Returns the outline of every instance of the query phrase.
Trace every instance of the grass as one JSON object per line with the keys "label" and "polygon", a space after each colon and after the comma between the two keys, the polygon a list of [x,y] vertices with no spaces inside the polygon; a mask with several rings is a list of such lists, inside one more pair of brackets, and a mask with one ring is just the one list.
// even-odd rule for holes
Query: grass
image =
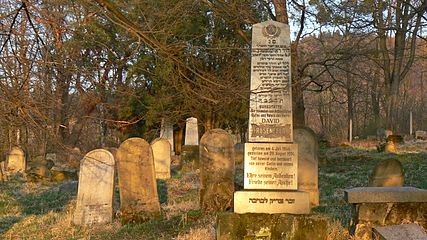
{"label": "grass", "polygon": [[[134,224],[122,225],[117,218],[110,224],[100,226],[80,227],[71,223],[75,205],[76,193],[67,189],[74,183],[26,183],[15,179],[8,182],[0,183],[0,239],[132,239],[176,239],[181,240],[204,239],[214,239],[215,233],[215,215],[205,215],[200,212],[198,198],[199,181],[197,172],[189,170],[178,172],[170,179],[166,181],[158,181],[158,189],[162,212],[161,217],[142,224]],[[405,185],[427,189],[427,143],[424,145],[408,146],[402,147],[402,152],[398,154],[392,154],[378,153],[374,147],[361,144],[357,145],[327,148],[322,148],[320,154],[319,176],[320,206],[314,209],[314,212],[330,215],[335,219],[331,227],[330,239],[351,239],[346,230],[351,216],[350,206],[343,201],[343,191],[348,188],[366,186],[370,172],[382,159],[395,158],[401,161],[405,171]],[[241,189],[244,168],[240,165],[236,165],[236,187]],[[119,202],[118,190],[116,187],[114,203],[114,209],[118,210]]]}

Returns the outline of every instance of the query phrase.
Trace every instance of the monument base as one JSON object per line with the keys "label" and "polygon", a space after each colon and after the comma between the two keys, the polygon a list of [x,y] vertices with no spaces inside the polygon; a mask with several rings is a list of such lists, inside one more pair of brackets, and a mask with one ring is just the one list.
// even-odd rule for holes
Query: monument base
{"label": "monument base", "polygon": [[262,213],[275,214],[279,213],[302,214],[310,214],[310,206],[309,193],[300,191],[272,191],[254,190],[252,191],[236,191],[234,194],[234,212],[239,214],[248,213]]}
{"label": "monument base", "polygon": [[280,214],[239,214],[226,212],[224,213],[219,213],[217,217],[216,230],[216,239],[219,240],[246,239],[268,239],[272,240],[281,239],[307,239],[314,240],[327,239],[329,224],[331,220],[329,217],[321,215],[302,215]]}

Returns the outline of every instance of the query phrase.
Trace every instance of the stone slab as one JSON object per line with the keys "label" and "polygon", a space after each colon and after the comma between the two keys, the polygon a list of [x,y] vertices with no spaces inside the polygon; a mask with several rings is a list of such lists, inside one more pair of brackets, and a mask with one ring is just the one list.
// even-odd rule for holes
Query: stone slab
{"label": "stone slab", "polygon": [[309,193],[305,192],[297,191],[236,191],[234,194],[234,212],[239,214],[248,213],[265,213],[274,214],[279,213],[302,214],[309,214],[310,210]]}
{"label": "stone slab", "polygon": [[108,223],[112,222],[113,210],[114,171],[115,161],[113,156],[109,151],[102,149],[97,149],[88,153],[81,162],[76,208],[74,215],[73,222],[78,225],[86,225],[95,224]]}
{"label": "stone slab", "polygon": [[233,240],[237,239],[254,240],[254,239],[261,240],[294,240],[298,239],[305,240],[323,240],[328,239],[328,233],[332,220],[329,216],[315,214],[305,215],[281,214],[239,214],[227,212],[223,212],[217,214],[216,229],[216,239],[221,240]]}
{"label": "stone slab", "polygon": [[296,190],[298,186],[298,147],[296,144],[276,143],[245,143],[245,150],[244,173],[244,189],[259,189],[282,190]]}
{"label": "stone slab", "polygon": [[151,144],[153,155],[155,168],[156,178],[159,179],[169,179],[171,176],[171,147],[170,143],[167,139],[163,138],[156,138]]}
{"label": "stone slab", "polygon": [[390,203],[397,202],[395,203],[408,202],[427,202],[427,190],[410,187],[361,187],[357,188],[348,189],[344,191],[344,199],[349,203],[384,203],[388,202]]}
{"label": "stone slab", "polygon": [[250,100],[249,119],[249,142],[293,142],[292,111],[291,80],[291,70],[290,30],[289,25],[273,21],[266,21],[252,26],[251,69]]}
{"label": "stone slab", "polygon": [[384,226],[380,227],[378,226],[373,228],[373,232],[376,237],[380,240],[404,240],[402,239],[409,240],[427,240],[427,234],[419,225],[415,224],[403,224],[401,225]]}
{"label": "stone slab", "polygon": [[298,190],[310,193],[310,203],[312,207],[319,206],[318,176],[318,155],[319,149],[317,136],[312,129],[305,127],[298,127],[294,129],[294,140],[298,147]]}

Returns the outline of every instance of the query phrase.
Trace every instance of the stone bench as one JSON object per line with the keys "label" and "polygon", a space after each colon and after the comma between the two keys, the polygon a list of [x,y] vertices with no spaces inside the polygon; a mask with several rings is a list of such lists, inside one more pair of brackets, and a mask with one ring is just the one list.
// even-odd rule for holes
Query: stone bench
{"label": "stone bench", "polygon": [[353,216],[350,228],[350,233],[354,234],[359,239],[372,239],[372,228],[376,226],[381,226],[396,225],[404,223],[417,223],[425,229],[427,229],[427,190],[420,189],[412,187],[362,187],[345,190],[344,198],[347,202],[353,204],[352,212]]}

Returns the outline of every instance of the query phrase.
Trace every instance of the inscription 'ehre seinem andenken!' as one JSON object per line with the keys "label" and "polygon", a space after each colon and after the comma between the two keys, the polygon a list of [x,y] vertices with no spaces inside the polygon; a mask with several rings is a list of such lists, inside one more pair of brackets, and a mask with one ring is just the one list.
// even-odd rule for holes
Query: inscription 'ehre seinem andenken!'
{"label": "inscription 'ehre seinem andenken!'", "polygon": [[249,118],[250,123],[249,128],[249,142],[292,142],[292,113],[291,90],[290,59],[290,45],[289,34],[284,34],[290,30],[288,24],[282,28],[273,24],[267,25],[254,25],[252,44],[251,81],[250,111]]}
{"label": "inscription 'ehre seinem andenken!'", "polygon": [[261,145],[256,143],[246,143],[245,146],[244,181],[244,189],[268,189],[285,190],[290,189],[294,190],[297,189],[297,163],[298,159],[297,152],[297,144],[283,144],[265,143]]}

